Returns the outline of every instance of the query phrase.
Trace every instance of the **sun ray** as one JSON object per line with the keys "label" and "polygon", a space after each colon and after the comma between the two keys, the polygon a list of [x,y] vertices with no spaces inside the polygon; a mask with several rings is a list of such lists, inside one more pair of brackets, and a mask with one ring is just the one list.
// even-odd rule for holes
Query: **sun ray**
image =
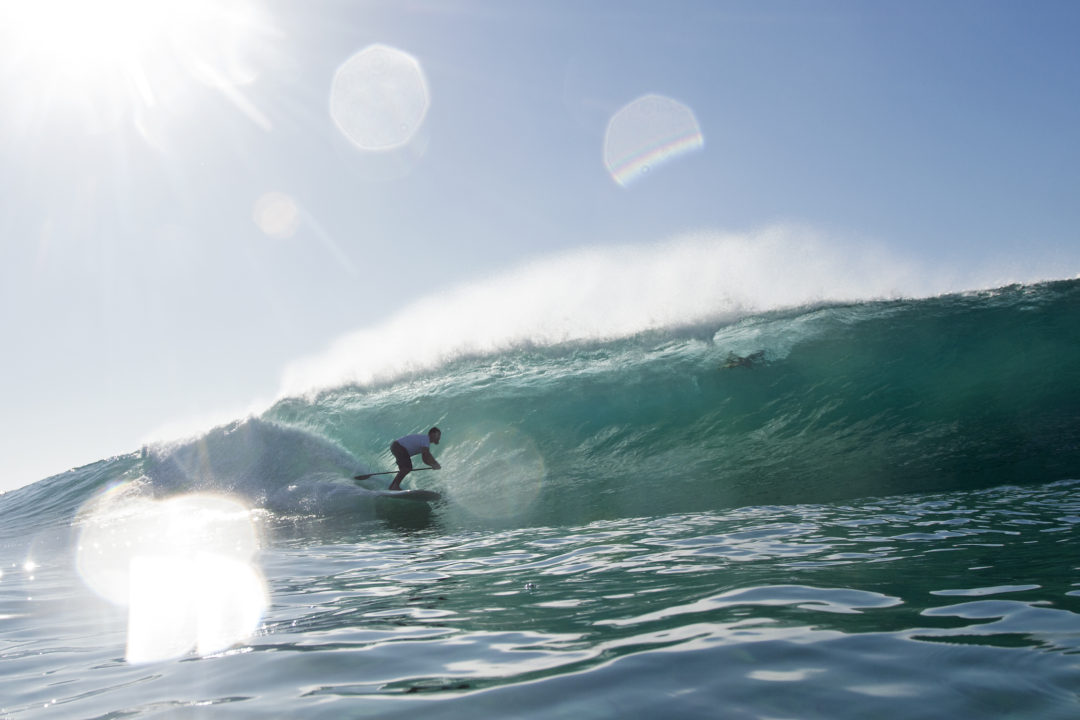
{"label": "sun ray", "polygon": [[139,111],[155,108],[163,97],[173,97],[186,85],[209,87],[223,94],[239,111],[265,130],[270,122],[239,87],[253,82],[256,75],[244,58],[254,41],[275,33],[267,17],[253,0],[220,3],[213,0],[37,0],[0,4],[0,77],[20,102],[10,105],[38,115],[66,113],[91,129],[102,121],[113,122],[120,118],[135,118]]}

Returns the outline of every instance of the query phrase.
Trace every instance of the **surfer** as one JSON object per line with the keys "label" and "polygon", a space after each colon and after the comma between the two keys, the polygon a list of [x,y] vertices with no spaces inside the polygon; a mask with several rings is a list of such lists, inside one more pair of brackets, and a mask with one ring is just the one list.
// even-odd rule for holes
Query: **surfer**
{"label": "surfer", "polygon": [[740,367],[751,368],[764,364],[765,359],[764,355],[764,351],[758,351],[744,357],[738,356],[733,352],[729,352],[722,369],[730,369]]}
{"label": "surfer", "polygon": [[436,470],[442,468],[430,452],[430,444],[439,444],[441,437],[441,432],[438,427],[433,427],[425,434],[412,434],[404,436],[392,442],[390,449],[397,463],[399,469],[388,489],[392,491],[400,490],[400,483],[413,468],[411,456],[419,454],[424,462]]}

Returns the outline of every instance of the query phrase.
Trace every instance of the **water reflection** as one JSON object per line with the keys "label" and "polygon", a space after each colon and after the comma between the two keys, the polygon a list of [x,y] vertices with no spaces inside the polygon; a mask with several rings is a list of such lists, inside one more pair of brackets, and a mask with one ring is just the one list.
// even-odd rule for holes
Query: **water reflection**
{"label": "water reflection", "polygon": [[128,608],[126,660],[134,663],[156,661],[181,656],[193,650],[202,655],[220,652],[252,635],[269,603],[264,579],[252,560],[260,545],[249,509],[228,497],[200,494],[186,495],[159,501],[143,497],[131,483],[117,486],[91,500],[80,511],[76,521],[81,533],[76,551],[76,566],[85,583],[105,599]]}

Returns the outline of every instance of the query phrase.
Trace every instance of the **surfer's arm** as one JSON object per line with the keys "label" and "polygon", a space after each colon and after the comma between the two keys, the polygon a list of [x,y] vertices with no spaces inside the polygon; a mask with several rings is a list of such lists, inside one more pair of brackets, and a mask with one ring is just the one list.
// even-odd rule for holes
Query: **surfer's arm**
{"label": "surfer's arm", "polygon": [[440,469],[441,467],[427,448],[421,451],[421,456],[424,462],[426,463],[434,469]]}

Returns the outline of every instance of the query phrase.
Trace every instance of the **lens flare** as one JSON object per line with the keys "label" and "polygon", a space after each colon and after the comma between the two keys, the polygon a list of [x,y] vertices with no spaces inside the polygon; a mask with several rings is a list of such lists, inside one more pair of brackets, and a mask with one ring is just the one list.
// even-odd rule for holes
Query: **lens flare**
{"label": "lens flare", "polygon": [[128,633],[125,657],[132,664],[176,658],[194,650],[201,655],[222,651],[248,638],[255,631],[269,602],[265,582],[253,560],[260,543],[248,509],[231,498],[209,495],[187,495],[159,501],[143,497],[135,484],[129,483],[109,489],[83,507],[76,520],[81,532],[75,563],[85,583],[102,597],[128,608]]}
{"label": "lens flare", "polygon": [[330,99],[330,114],[342,133],[360,149],[368,151],[389,151],[409,144],[423,123],[429,107],[428,85],[419,61],[403,51],[384,45],[374,45],[356,54],[339,67],[333,80]]}
{"label": "lens flare", "polygon": [[651,94],[637,99],[622,108],[613,115],[606,130],[604,144],[604,162],[609,172],[618,184],[625,187],[650,172],[654,168],[675,158],[704,147],[704,137],[692,110],[681,103],[661,95]]}
{"label": "lens flare", "polygon": [[503,427],[487,430],[480,428],[467,432],[460,440],[454,439],[457,449],[447,458],[455,467],[466,468],[465,472],[457,472],[448,491],[454,502],[476,515],[491,519],[516,517],[523,514],[532,506],[540,492],[547,476],[543,457],[530,438],[516,429]]}
{"label": "lens flare", "polygon": [[294,235],[300,224],[300,208],[292,197],[284,193],[274,191],[263,194],[255,203],[253,208],[252,219],[262,232],[271,238],[280,239],[288,239]]}
{"label": "lens flare", "polygon": [[257,0],[237,0],[226,3],[207,0],[35,0],[31,2],[0,2],[0,73],[8,80],[0,97],[9,113],[29,126],[42,121],[55,122],[58,115],[95,133],[111,128],[130,117],[144,134],[155,140],[160,133],[160,119],[152,110],[166,116],[176,113],[179,98],[188,98],[193,87],[205,86],[220,92],[253,121],[268,129],[269,121],[239,89],[255,81],[257,66],[248,56],[277,36],[277,32]]}

